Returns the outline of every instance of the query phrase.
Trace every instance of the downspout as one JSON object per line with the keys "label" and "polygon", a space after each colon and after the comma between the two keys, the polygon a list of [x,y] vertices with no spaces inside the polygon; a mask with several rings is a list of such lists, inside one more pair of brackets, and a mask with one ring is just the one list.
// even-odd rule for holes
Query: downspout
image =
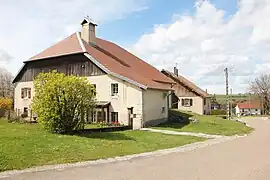
{"label": "downspout", "polygon": [[169,94],[167,96],[167,112],[168,119],[169,121],[169,116],[170,106],[169,108],[170,104],[170,100],[169,102],[170,95],[171,97],[173,95],[172,91],[169,91]]}

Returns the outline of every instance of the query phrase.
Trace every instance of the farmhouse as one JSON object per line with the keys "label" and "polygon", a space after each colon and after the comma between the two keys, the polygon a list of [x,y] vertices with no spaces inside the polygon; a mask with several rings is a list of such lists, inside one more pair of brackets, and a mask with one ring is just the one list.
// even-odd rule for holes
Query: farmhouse
{"label": "farmhouse", "polygon": [[16,76],[13,81],[16,85],[14,102],[15,110],[18,114],[25,113],[32,117],[31,103],[34,93],[33,80],[40,72],[48,72],[54,70],[68,75],[85,76],[96,87],[97,95],[97,109],[89,114],[90,120],[94,122],[98,121],[115,122],[132,126],[135,130],[144,126],[156,124],[166,121],[168,116],[169,102],[169,94],[172,89],[173,81],[155,68],[139,58],[117,45],[113,43],[100,38],[96,37],[96,24],[88,18],[84,18],[81,23],[82,27],[81,32],[76,32],[65,39],[57,43],[40,53],[25,61],[21,69]]}
{"label": "farmhouse", "polygon": [[174,71],[173,73],[169,71],[165,70],[162,70],[162,73],[173,80],[175,83],[173,86],[174,92],[172,96],[172,107],[186,111],[190,111],[199,114],[203,115],[204,114],[210,114],[211,112],[211,99],[207,92],[203,90],[187,79],[178,73],[178,69],[174,66]]}

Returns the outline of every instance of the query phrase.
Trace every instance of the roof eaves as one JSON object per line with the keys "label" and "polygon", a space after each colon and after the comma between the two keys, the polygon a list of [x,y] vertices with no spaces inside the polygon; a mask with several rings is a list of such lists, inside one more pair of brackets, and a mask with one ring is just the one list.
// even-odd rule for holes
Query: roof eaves
{"label": "roof eaves", "polygon": [[[193,93],[196,93],[197,95],[201,96],[201,97],[206,98],[209,97],[209,94],[206,95],[206,94],[200,92],[200,90],[197,90],[200,89],[198,86],[193,83],[196,88],[191,87],[187,84],[185,82],[183,82],[183,80],[180,78],[179,77],[175,77],[175,75],[172,73],[166,70],[164,70],[164,69],[161,71],[169,76],[173,79],[181,83],[182,85],[186,86],[188,89],[190,89]],[[190,81],[183,77],[182,78],[188,81]],[[201,91],[203,91],[202,89]],[[192,83],[192,82],[189,82]],[[198,88],[198,89],[195,89]]]}
{"label": "roof eaves", "polygon": [[147,89],[147,86],[144,85],[132,80],[128,78],[113,72],[112,72],[107,68],[100,63],[93,57],[88,53],[84,53],[85,56],[89,59],[96,65],[100,68],[106,73],[116,77],[123,80],[128,82],[134,85],[144,89]]}
{"label": "roof eaves", "polygon": [[18,76],[22,70],[25,66],[26,64],[24,62],[23,64],[19,70],[16,74],[13,80],[12,79],[12,83],[15,83],[15,81]]}

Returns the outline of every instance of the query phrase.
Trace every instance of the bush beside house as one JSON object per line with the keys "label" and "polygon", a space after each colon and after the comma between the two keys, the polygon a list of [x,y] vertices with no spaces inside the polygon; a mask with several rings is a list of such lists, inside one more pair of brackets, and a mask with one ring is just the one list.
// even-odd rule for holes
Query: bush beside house
{"label": "bush beside house", "polygon": [[84,129],[84,124],[87,114],[88,110],[94,107],[95,101],[95,89],[86,78],[74,76],[66,76],[65,74],[54,71],[47,73],[40,73],[36,78],[34,82],[35,94],[32,105],[33,112],[37,115],[37,119],[40,124],[47,130],[54,133],[69,133],[75,130]]}

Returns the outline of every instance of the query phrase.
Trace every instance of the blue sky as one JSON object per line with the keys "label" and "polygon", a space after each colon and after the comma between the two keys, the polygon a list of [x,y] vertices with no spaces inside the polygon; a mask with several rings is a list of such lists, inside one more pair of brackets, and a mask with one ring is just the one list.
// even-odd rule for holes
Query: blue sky
{"label": "blue sky", "polygon": [[212,93],[224,93],[224,68],[228,66],[230,74],[230,86],[235,93],[247,92],[250,81],[260,74],[269,72],[270,66],[270,57],[269,53],[270,45],[270,0],[169,0],[143,0],[66,0],[62,1],[48,0],[36,0],[31,3],[25,3],[25,0],[1,0],[0,13],[0,68],[4,67],[14,74],[19,70],[24,61],[73,33],[81,30],[80,23],[84,16],[88,15],[98,23],[97,36],[115,42],[133,53],[160,70],[163,69],[172,70],[176,62],[180,73],[201,87]]}
{"label": "blue sky", "polygon": [[[129,45],[136,42],[140,36],[153,30],[153,26],[157,24],[166,24],[171,22],[173,15],[178,13],[183,14],[189,13],[190,14],[194,13],[195,9],[194,5],[196,1],[192,0],[169,0],[169,4],[167,0],[148,0],[144,5],[148,8],[138,13],[133,14],[125,18],[102,24],[98,27],[98,35],[103,38],[116,42],[124,46]],[[212,0],[211,2],[218,8],[224,9],[228,13],[225,15],[229,16],[234,13],[237,9],[237,0]]]}

